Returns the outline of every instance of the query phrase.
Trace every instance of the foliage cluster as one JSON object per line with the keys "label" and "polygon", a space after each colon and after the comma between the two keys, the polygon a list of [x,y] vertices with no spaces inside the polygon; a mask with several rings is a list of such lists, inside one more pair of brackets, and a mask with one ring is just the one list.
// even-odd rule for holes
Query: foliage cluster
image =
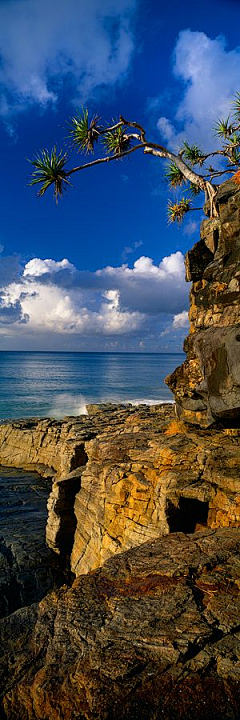
{"label": "foliage cluster", "polygon": [[[226,119],[222,118],[217,120],[214,131],[221,144],[220,148],[207,153],[196,143],[192,145],[185,141],[182,148],[176,153],[159,144],[150,142],[146,138],[146,133],[143,127],[138,123],[125,120],[122,116],[108,125],[101,124],[100,118],[96,115],[90,118],[88,108],[84,108],[68,121],[68,152],[58,151],[55,144],[50,153],[46,148],[39,152],[32,160],[33,170],[29,185],[40,185],[38,196],[43,196],[49,187],[53,186],[56,203],[70,184],[70,178],[72,174],[89,167],[112,160],[118,160],[127,156],[138,149],[142,149],[144,153],[153,155],[166,160],[167,164],[165,175],[169,188],[174,191],[183,188],[183,195],[168,202],[168,222],[181,222],[186,214],[191,210],[197,209],[194,205],[195,198],[201,191],[205,193],[205,198],[210,200],[211,216],[218,215],[218,209],[215,201],[216,193],[216,185],[215,180],[226,174],[232,175],[236,182],[240,185],[240,93],[237,93],[232,104],[232,113]],[[76,151],[86,155],[95,153],[95,146],[101,142],[101,149],[100,157],[73,168],[67,169],[70,151]]]}

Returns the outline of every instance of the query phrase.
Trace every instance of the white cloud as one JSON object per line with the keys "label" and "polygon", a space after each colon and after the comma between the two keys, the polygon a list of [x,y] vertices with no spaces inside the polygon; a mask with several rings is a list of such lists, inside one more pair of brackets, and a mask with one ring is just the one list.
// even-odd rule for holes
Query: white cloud
{"label": "white cloud", "polygon": [[189,325],[188,312],[186,311],[181,312],[181,313],[174,315],[173,322],[173,327],[176,328],[185,328],[189,327]]}
{"label": "white cloud", "polygon": [[[132,268],[125,264],[119,267],[106,267],[93,272],[80,272],[66,259],[59,261],[35,258],[28,262],[21,272],[9,277],[9,281],[2,289],[2,320],[0,307],[0,331],[2,336],[4,323],[12,324],[12,336],[36,338],[40,335],[51,338],[51,343],[58,337],[95,338],[107,338],[110,343],[116,342],[116,337],[135,339],[138,347],[140,340],[147,348],[149,333],[156,341],[174,316],[182,314],[187,305],[188,290],[184,278],[184,263],[182,254],[178,252],[163,258],[159,265],[155,265],[151,258],[142,256],[136,260]],[[184,327],[178,321],[175,327]]]}
{"label": "white cloud", "polygon": [[39,258],[34,258],[26,264],[23,272],[23,276],[28,277],[39,277],[45,274],[61,272],[59,271],[64,270],[74,271],[75,269],[74,265],[67,260],[66,258],[61,261],[55,261],[51,259],[47,259],[43,260]]}
{"label": "white cloud", "polygon": [[239,89],[240,63],[240,46],[232,50],[227,49],[225,40],[223,36],[211,39],[203,32],[193,32],[189,30],[182,30],[179,35],[174,52],[174,61],[173,70],[175,77],[183,82],[183,91],[182,98],[176,112],[174,125],[166,116],[159,118],[157,125],[165,141],[178,149],[186,138],[190,142],[198,142],[203,148],[208,150],[216,141],[213,136],[213,127],[218,117],[226,117],[231,110],[231,103],[234,95]]}
{"label": "white cloud", "polygon": [[0,112],[5,119],[15,111],[20,111],[33,101],[44,107],[48,104],[56,102],[63,82],[69,78],[76,99],[84,101],[92,95],[97,87],[113,85],[127,72],[134,47],[131,29],[131,17],[136,5],[135,0],[93,0],[50,0],[30,0],[2,0],[0,4],[0,83],[3,89]]}
{"label": "white cloud", "polygon": [[27,313],[24,313],[20,299],[12,300],[11,293],[5,292],[0,292],[0,327],[4,327],[7,325],[11,325],[14,323],[26,324],[29,319]]}
{"label": "white cloud", "polygon": [[164,139],[167,143],[175,146],[176,140],[176,132],[175,128],[173,124],[169,119],[164,116],[162,116],[158,119],[157,124],[157,126],[160,132]]}
{"label": "white cloud", "polygon": [[107,335],[111,334],[128,333],[138,328],[142,323],[143,316],[137,312],[122,311],[120,305],[120,292],[112,289],[102,293],[102,301],[96,311],[82,304],[85,299],[80,291],[75,289],[67,293],[58,285],[43,285],[35,280],[29,283],[26,281],[22,284],[14,283],[8,287],[8,296],[13,305],[17,303],[21,304],[23,316],[28,316],[28,331],[41,331],[59,333],[92,335],[102,333]]}

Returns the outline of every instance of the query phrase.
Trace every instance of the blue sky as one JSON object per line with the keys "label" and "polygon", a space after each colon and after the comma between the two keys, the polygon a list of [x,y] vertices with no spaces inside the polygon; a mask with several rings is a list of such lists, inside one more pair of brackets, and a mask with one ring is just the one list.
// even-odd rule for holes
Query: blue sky
{"label": "blue sky", "polygon": [[[1,178],[0,279],[0,349],[178,351],[187,332],[188,287],[184,281],[183,254],[198,238],[198,226],[203,213],[194,213],[180,229],[167,224],[166,207],[168,194],[161,161],[137,153],[123,161],[85,171],[74,177],[74,186],[56,208],[51,191],[39,200],[33,189],[27,187],[30,166],[27,160],[43,147],[65,147],[68,120],[83,103],[105,120],[111,120],[121,114],[144,125],[149,139],[178,148],[184,139],[198,140],[205,149],[211,147],[212,137],[211,129],[217,117],[228,113],[233,94],[240,89],[239,0],[213,0],[197,3],[174,0],[168,4],[150,0],[51,0],[0,0],[0,139],[3,174]],[[79,157],[70,159],[70,164],[79,164]]]}

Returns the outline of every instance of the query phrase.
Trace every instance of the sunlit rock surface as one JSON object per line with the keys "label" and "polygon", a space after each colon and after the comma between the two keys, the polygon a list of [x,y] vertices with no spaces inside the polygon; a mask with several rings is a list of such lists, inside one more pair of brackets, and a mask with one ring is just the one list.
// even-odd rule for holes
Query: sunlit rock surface
{"label": "sunlit rock surface", "polygon": [[[173,405],[134,408],[123,406],[89,406],[89,417],[68,418],[61,423],[53,421],[38,421],[29,427],[28,421],[0,427],[3,438],[0,453],[0,461],[13,463],[13,442],[16,442],[18,456],[28,467],[31,459],[31,469],[42,467],[46,475],[56,469],[48,502],[48,516],[46,534],[48,544],[77,575],[94,570],[112,555],[174,531],[192,532],[203,527],[238,527],[240,523],[239,469],[240,461],[239,430],[201,429],[186,424],[176,419]],[[37,450],[37,444],[42,435],[44,439]],[[66,452],[61,451],[61,438]]]}
{"label": "sunlit rock surface", "polygon": [[201,239],[186,255],[186,279],[193,282],[190,294],[190,333],[184,344],[184,349],[187,354],[187,360],[166,379],[175,396],[179,417],[189,422],[208,426],[215,422],[222,424],[228,427],[240,426],[240,193],[239,186],[228,180],[220,186],[217,197],[220,217],[214,220],[206,219],[201,225]]}

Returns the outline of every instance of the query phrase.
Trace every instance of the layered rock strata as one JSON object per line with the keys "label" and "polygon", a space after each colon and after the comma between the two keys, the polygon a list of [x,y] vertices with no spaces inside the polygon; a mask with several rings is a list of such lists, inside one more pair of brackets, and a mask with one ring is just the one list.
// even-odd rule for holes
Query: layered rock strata
{"label": "layered rock strata", "polygon": [[189,426],[175,419],[174,410],[171,405],[135,408],[123,406],[89,406],[89,417],[68,418],[60,423],[53,421],[20,422],[0,427],[0,463],[14,463],[14,442],[17,448],[17,457],[22,466],[45,470],[45,474],[52,474],[56,470],[48,503],[47,542],[67,563],[70,556],[71,570],[76,575],[91,571],[101,565],[112,555],[174,531],[192,532],[197,528],[237,527],[240,523],[239,468],[240,464],[239,431],[220,429],[203,430]]}
{"label": "layered rock strata", "polygon": [[40,604],[19,610],[0,624],[2,654],[0,670],[2,717],[11,720],[70,720],[74,718],[90,720],[140,720],[191,720],[237,720],[240,715],[240,608],[239,599],[240,577],[239,554],[240,529],[224,529],[199,531],[195,535],[173,534],[116,556],[95,572],[76,579],[71,589],[63,587],[59,592],[48,595]]}
{"label": "layered rock strata", "polygon": [[201,226],[201,239],[186,255],[186,279],[193,282],[190,294],[190,333],[184,344],[184,349],[187,355],[186,361],[165,379],[175,396],[179,417],[189,422],[207,426],[217,422],[229,427],[240,426],[240,193],[239,186],[228,180],[218,190],[217,199],[219,210],[219,219],[205,219]]}
{"label": "layered rock strata", "polygon": [[88,462],[81,476],[81,487],[76,496],[74,508],[76,519],[76,527],[71,558],[71,570],[78,575],[96,568],[112,555],[173,531],[193,532],[200,527],[240,527],[240,458],[239,431],[211,430],[191,429],[174,419],[170,422],[165,408],[159,406],[150,410],[133,412],[127,415],[124,422],[117,429],[111,428],[85,444]]}

